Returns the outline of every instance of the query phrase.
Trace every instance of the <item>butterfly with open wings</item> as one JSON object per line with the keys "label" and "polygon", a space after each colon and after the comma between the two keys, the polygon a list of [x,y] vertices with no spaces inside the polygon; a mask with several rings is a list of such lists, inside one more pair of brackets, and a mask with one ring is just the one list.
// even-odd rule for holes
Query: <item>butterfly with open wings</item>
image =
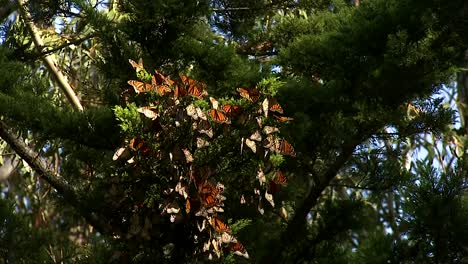
{"label": "butterfly with open wings", "polygon": [[228,232],[230,231],[230,227],[220,219],[216,217],[212,217],[210,220],[210,223],[215,230],[216,231],[220,233],[224,232]]}
{"label": "butterfly with open wings", "polygon": [[227,104],[225,105],[221,108],[226,114],[228,116],[233,117],[231,116],[236,116],[242,113],[243,109],[239,106],[235,105]]}
{"label": "butterfly with open wings", "polygon": [[189,94],[198,98],[202,98],[207,95],[208,95],[207,91],[205,90],[206,86],[204,83],[199,82],[184,75],[181,78],[182,82],[185,86],[188,93]]}
{"label": "butterfly with open wings", "polygon": [[215,109],[211,109],[209,112],[209,114],[213,121],[220,124],[224,123],[229,124],[230,124],[230,120],[229,119],[226,115],[226,114],[219,110]]}

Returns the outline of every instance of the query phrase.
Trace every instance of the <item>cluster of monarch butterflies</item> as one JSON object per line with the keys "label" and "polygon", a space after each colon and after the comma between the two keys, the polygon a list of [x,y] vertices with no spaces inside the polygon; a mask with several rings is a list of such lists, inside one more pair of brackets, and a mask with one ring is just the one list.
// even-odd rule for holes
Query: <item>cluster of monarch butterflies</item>
{"label": "cluster of monarch butterflies", "polygon": [[[197,229],[195,242],[199,244],[199,252],[207,255],[209,259],[222,256],[224,250],[229,250],[235,254],[248,258],[249,256],[245,248],[232,234],[232,230],[223,218],[225,196],[223,196],[224,185],[215,181],[216,169],[208,165],[198,166],[194,157],[196,152],[209,146],[213,139],[217,137],[217,127],[228,128],[232,123],[245,125],[253,123],[257,128],[253,133],[240,139],[240,155],[245,155],[244,146],[248,147],[253,154],[265,160],[273,153],[294,157],[296,154],[292,145],[286,140],[278,137],[279,129],[273,125],[293,120],[283,115],[283,109],[275,98],[267,96],[263,101],[262,94],[255,88],[248,89],[242,88],[236,89],[240,96],[246,100],[246,104],[252,109],[258,106],[253,114],[246,111],[241,105],[229,104],[221,105],[217,99],[210,97],[211,109],[203,109],[196,104],[195,100],[204,100],[208,95],[205,84],[184,76],[177,80],[173,80],[155,71],[150,83],[134,80],[127,81],[133,90],[129,89],[125,94],[137,94],[156,93],[159,99],[137,109],[151,124],[152,143],[144,137],[135,137],[114,153],[114,159],[124,159],[129,163],[137,162],[133,154],[139,153],[141,157],[155,157],[158,161],[169,158],[173,174],[170,178],[169,185],[163,192],[164,200],[160,203],[158,208],[162,215],[167,217],[174,224],[190,222]],[[273,169],[273,176],[268,181],[265,176],[271,169],[260,166],[257,173],[260,188],[254,190],[252,201],[258,198],[258,210],[263,214],[261,203],[262,196],[260,189],[265,189],[264,198],[274,207],[273,194],[277,192],[281,186],[288,182],[284,174],[280,169]],[[184,145],[171,138],[180,127],[190,129],[194,139]],[[137,72],[144,70],[142,61],[128,60]],[[158,142],[158,148],[153,147],[152,142]],[[273,122],[268,121],[270,125],[265,125],[271,115]],[[240,203],[246,203],[243,195]]]}

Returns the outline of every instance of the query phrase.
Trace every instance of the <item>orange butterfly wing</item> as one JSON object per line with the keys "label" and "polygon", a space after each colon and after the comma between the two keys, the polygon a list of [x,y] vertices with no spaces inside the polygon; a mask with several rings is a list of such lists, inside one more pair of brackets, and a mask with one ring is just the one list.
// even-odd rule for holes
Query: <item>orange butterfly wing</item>
{"label": "orange butterfly wing", "polygon": [[189,86],[188,93],[191,95],[196,97],[201,98],[206,95],[207,95],[206,91],[205,90],[201,90],[196,86],[191,86],[190,88]]}
{"label": "orange butterfly wing", "polygon": [[279,148],[279,152],[282,154],[292,156],[294,157],[296,155],[293,147],[289,142],[283,139],[280,144]]}
{"label": "orange butterfly wing", "polygon": [[147,92],[155,89],[155,86],[151,84],[146,83],[134,80],[129,80],[127,83],[132,86],[137,94]]}
{"label": "orange butterfly wing", "polygon": [[209,112],[210,117],[217,123],[225,123],[229,124],[230,122],[226,115],[224,113],[220,111],[215,109],[211,109]]}
{"label": "orange butterfly wing", "polygon": [[155,85],[165,85],[172,86],[176,84],[176,82],[170,79],[162,74],[156,70],[155,69],[155,73],[153,76],[152,83],[153,81]]}
{"label": "orange butterfly wing", "polygon": [[269,101],[269,106],[270,104],[269,109],[270,111],[280,113],[278,114],[283,114],[284,111],[283,110],[281,106],[277,101],[276,99],[272,98],[271,98],[267,101]]}
{"label": "orange butterfly wing", "polygon": [[287,178],[286,178],[281,170],[278,170],[276,173],[275,178],[272,180],[277,184],[285,185],[287,182]]}
{"label": "orange butterfly wing", "polygon": [[199,192],[202,194],[210,194],[212,193],[214,188],[216,187],[208,181],[207,181],[199,188]]}
{"label": "orange butterfly wing", "polygon": [[242,88],[238,88],[238,92],[239,92],[241,97],[243,97],[252,102],[256,102],[259,98],[260,97],[260,93],[255,88],[249,89]]}
{"label": "orange butterfly wing", "polygon": [[242,112],[242,108],[240,106],[227,104],[222,107],[222,110],[229,116],[234,116],[240,114]]}
{"label": "orange butterfly wing", "polygon": [[183,82],[187,89],[189,94],[196,97],[201,98],[204,96],[206,96],[208,94],[205,89],[206,87],[206,85],[202,83],[192,79],[184,75],[184,76],[181,77],[182,82]]}
{"label": "orange butterfly wing", "polygon": [[187,94],[187,90],[179,85],[176,85],[174,93],[174,97],[177,98],[185,96]]}
{"label": "orange butterfly wing", "polygon": [[237,255],[247,258],[249,258],[249,255],[244,247],[241,243],[237,242],[230,246],[230,251]]}
{"label": "orange butterfly wing", "polygon": [[210,219],[210,222],[211,224],[217,232],[226,232],[230,231],[230,229],[228,225],[218,218],[214,217]]}
{"label": "orange butterfly wing", "polygon": [[189,199],[187,197],[186,202],[186,206],[185,204],[186,210],[187,215],[189,212],[190,214],[191,208],[191,204]]}
{"label": "orange butterfly wing", "polygon": [[283,116],[273,115],[278,121],[283,122],[292,121],[293,119],[294,118]]}
{"label": "orange butterfly wing", "polygon": [[162,96],[164,96],[164,95],[172,92],[172,89],[169,87],[165,85],[158,85],[156,89],[158,94]]}
{"label": "orange butterfly wing", "polygon": [[138,151],[142,153],[142,155],[146,156],[150,154],[151,154],[151,150],[144,141],[140,138],[132,138],[129,144],[130,149],[135,150],[133,151]]}
{"label": "orange butterfly wing", "polygon": [[209,208],[214,206],[218,204],[218,200],[214,197],[211,195],[204,195],[202,198],[202,202],[205,207]]}

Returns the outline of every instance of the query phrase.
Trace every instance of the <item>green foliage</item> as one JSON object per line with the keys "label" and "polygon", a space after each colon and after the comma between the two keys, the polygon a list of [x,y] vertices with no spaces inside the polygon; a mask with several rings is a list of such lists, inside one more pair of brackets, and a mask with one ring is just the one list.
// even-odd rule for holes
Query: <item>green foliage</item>
{"label": "green foliage", "polygon": [[119,125],[124,133],[126,133],[130,135],[134,135],[138,133],[137,132],[141,130],[142,126],[142,121],[140,117],[140,113],[137,110],[137,106],[133,103],[128,105],[128,106],[124,108],[120,106],[115,106],[114,111],[116,118],[119,122]]}
{"label": "green foliage", "polygon": [[270,156],[270,161],[274,167],[280,167],[281,165],[284,161],[284,156],[280,154],[275,154]]}
{"label": "green foliage", "polygon": [[417,256],[411,256],[412,252],[407,252],[403,257],[409,258],[414,257],[421,261],[432,263],[440,262],[453,263],[461,260],[463,256],[463,250],[461,247],[466,241],[468,212],[466,206],[462,199],[462,183],[466,173],[455,168],[447,174],[438,173],[434,168],[426,164],[418,163],[418,169],[419,175],[418,182],[408,186],[408,199],[403,205],[406,213],[403,218],[408,225],[408,239],[410,244],[414,244],[410,248],[418,247]]}
{"label": "green foliage", "polygon": [[390,234],[385,234],[380,230],[376,230],[371,233],[364,239],[362,241],[358,247],[356,252],[352,255],[350,263],[364,263],[368,264],[375,263],[387,263],[392,260],[394,252],[392,252],[392,238]]}
{"label": "green foliage", "polygon": [[[466,104],[462,94],[441,95],[436,93],[453,80],[453,75],[466,67],[461,64],[467,46],[466,1],[414,0],[367,0],[356,7],[349,1],[336,0],[224,1],[146,1],[138,0],[110,1],[112,5],[78,0],[61,3],[57,1],[30,1],[28,6],[45,44],[40,50],[34,47],[31,34],[20,19],[1,21],[0,68],[0,119],[38,153],[38,160],[50,162],[49,169],[60,175],[77,195],[79,201],[71,205],[68,198],[45,182],[37,169],[19,164],[14,176],[0,183],[0,262],[28,263],[38,262],[91,263],[187,263],[454,263],[466,261],[467,213],[466,186],[466,127],[451,128]],[[150,84],[154,68],[171,79],[171,90],[182,87],[181,75],[205,83],[208,95],[219,99],[219,113],[228,115],[230,123],[217,120],[210,113],[214,106],[208,99],[191,96],[160,95],[157,91],[135,94],[126,81],[136,78]],[[85,108],[84,112],[74,112],[56,84],[53,73],[42,60],[48,52],[57,60],[56,65],[66,76]],[[244,246],[250,257],[246,259],[234,254],[234,240],[214,246],[212,240],[219,240],[222,234],[231,234]],[[263,100],[275,96],[285,113],[264,110]],[[236,88],[259,89],[261,99],[241,98]],[[127,60],[143,58],[146,69],[133,71]],[[0,6],[1,19],[6,18],[18,6]],[[295,158],[285,155],[284,138],[294,146]],[[212,218],[227,223],[231,230],[219,231]],[[230,104],[243,111],[230,116],[223,107]],[[145,117],[143,106],[151,106],[158,118]],[[265,126],[278,128],[282,133],[263,131]],[[1,147],[0,155],[11,155],[12,149]],[[277,180],[278,169],[284,172],[285,182]],[[203,115],[195,117],[190,107],[198,108]],[[448,99],[457,100],[458,114]],[[292,117],[281,123],[277,116]],[[288,231],[297,235],[288,240]],[[96,223],[96,218],[104,223],[104,228]]]}
{"label": "green foliage", "polygon": [[231,225],[231,227],[234,235],[238,233],[243,229],[248,226],[251,225],[252,220],[248,219],[240,219]]}
{"label": "green foliage", "polygon": [[262,79],[258,84],[258,88],[265,92],[267,94],[274,96],[278,93],[279,89],[283,87],[285,84],[285,82],[280,80],[278,77],[268,77],[270,78]]}

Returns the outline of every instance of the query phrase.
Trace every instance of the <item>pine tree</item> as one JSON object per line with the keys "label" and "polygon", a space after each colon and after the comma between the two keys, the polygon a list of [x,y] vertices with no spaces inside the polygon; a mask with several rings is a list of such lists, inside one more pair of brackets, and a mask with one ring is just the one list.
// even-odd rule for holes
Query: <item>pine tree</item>
{"label": "pine tree", "polygon": [[[382,1],[228,1],[22,1],[0,1],[3,41],[0,48],[0,117],[1,156],[22,160],[2,186],[2,201],[0,205],[0,258],[3,262],[190,263],[206,262],[249,263],[460,263],[466,252],[466,170],[465,51],[468,44],[466,19],[468,6],[464,1]],[[458,109],[449,108],[436,94],[452,83],[458,72]],[[462,118],[462,129],[449,127],[458,112]],[[424,147],[429,154],[423,160],[413,153]]]}

